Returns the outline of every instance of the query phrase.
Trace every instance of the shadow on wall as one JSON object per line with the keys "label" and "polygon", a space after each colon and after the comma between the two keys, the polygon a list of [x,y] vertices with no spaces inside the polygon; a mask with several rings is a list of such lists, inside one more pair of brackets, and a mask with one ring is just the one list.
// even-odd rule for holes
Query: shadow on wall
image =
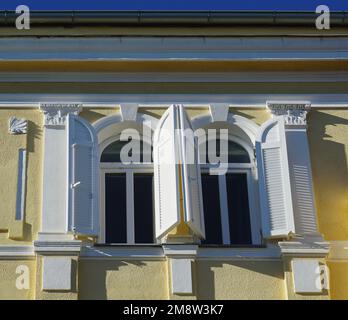
{"label": "shadow on wall", "polygon": [[308,125],[309,123],[308,132],[313,178],[314,191],[320,232],[323,234],[326,240],[344,240],[348,239],[348,163],[347,157],[348,147],[348,110],[334,111],[335,115],[328,111],[313,110],[309,114]]}
{"label": "shadow on wall", "polygon": [[148,261],[105,259],[97,259],[95,260],[79,260],[79,299],[90,300],[98,300],[115,299],[119,300],[136,299],[167,299],[167,274],[164,261]]}
{"label": "shadow on wall", "polygon": [[[35,154],[35,144],[38,140],[42,139],[43,133],[43,128],[36,124],[35,122],[28,120],[28,130],[29,134],[26,135],[27,145],[28,159],[26,163],[26,170],[27,174],[26,181],[27,185],[25,197],[25,202],[26,206],[31,200],[28,199],[28,190],[31,190],[31,185],[30,187],[31,182],[29,179],[28,173],[30,172],[31,168],[29,168],[29,159],[31,159],[30,154]],[[27,207],[25,211],[24,222],[24,236],[23,241],[33,241],[32,229],[33,229],[31,224],[27,222],[27,217],[25,216],[29,213]],[[34,165],[35,167],[40,166],[40,164],[35,163]]]}
{"label": "shadow on wall", "polygon": [[202,260],[197,262],[196,268],[197,274],[196,280],[197,298],[203,300],[226,299],[284,299],[285,288],[284,285],[284,275],[283,264],[281,260],[259,261],[206,261]]}

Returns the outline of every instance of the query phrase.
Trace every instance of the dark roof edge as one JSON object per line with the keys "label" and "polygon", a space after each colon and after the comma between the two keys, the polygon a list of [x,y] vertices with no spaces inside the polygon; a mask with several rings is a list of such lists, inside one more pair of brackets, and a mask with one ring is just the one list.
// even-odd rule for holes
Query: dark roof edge
{"label": "dark roof edge", "polygon": [[[161,25],[190,26],[241,25],[248,25],[253,26],[257,25],[270,26],[278,25],[291,26],[311,26],[315,25],[315,21],[319,14],[308,11],[30,11],[30,21],[31,25],[57,25],[61,26],[106,25]],[[331,26],[348,26],[348,11],[336,11],[330,13],[330,22]],[[13,11],[0,11],[0,25],[13,25],[18,15]]]}

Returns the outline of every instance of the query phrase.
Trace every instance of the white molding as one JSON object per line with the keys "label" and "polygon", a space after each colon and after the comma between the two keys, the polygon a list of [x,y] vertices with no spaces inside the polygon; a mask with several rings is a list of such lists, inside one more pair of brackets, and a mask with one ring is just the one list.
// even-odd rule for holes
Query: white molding
{"label": "white molding", "polygon": [[226,103],[232,108],[266,109],[266,101],[311,101],[311,108],[314,109],[320,108],[324,109],[337,108],[348,108],[348,94],[274,94],[270,93],[266,94],[172,94],[71,94],[2,94],[0,96],[0,108],[7,108],[40,109],[40,104],[49,103],[55,104],[57,102],[70,104],[73,101],[81,104],[83,108],[107,108],[114,109],[123,103],[138,103],[140,108],[168,108],[171,104],[176,103],[182,104],[187,108],[209,108],[209,104],[222,103]]}
{"label": "white molding", "polygon": [[28,130],[28,122],[26,119],[22,119],[14,117],[11,117],[9,120],[9,133],[14,135],[21,134],[26,134]]}
{"label": "white molding", "polygon": [[163,244],[163,251],[165,255],[166,256],[172,258],[193,258],[197,256],[198,249],[198,245],[190,244]]}
{"label": "white molding", "polygon": [[275,72],[269,71],[260,72],[245,71],[243,72],[182,72],[178,73],[164,72],[71,72],[0,72],[0,83],[62,83],[66,82],[71,83],[137,83],[141,82],[148,83],[192,83],[196,82],[203,83],[266,83],[319,83],[328,82],[333,83],[348,82],[348,74],[344,71],[313,71],[309,72],[303,71],[279,71]]}
{"label": "white molding", "polygon": [[266,247],[257,246],[247,247],[221,246],[202,246],[186,244],[144,245],[99,245],[83,244],[80,256],[81,259],[133,259],[156,260],[165,260],[166,257],[173,258],[194,258],[198,260],[272,260],[281,260],[281,253],[280,248],[276,245],[269,245]]}
{"label": "white molding", "polygon": [[11,37],[0,38],[0,55],[2,61],[125,61],[180,61],[184,60],[207,61],[251,61],[288,60],[297,61],[320,60],[346,60],[348,56],[348,44],[347,37],[285,37],[281,36],[271,37],[264,36],[260,37],[233,37],[229,36],[221,37],[136,37],[119,36],[119,37],[30,37],[25,38]]}
{"label": "white molding", "polygon": [[[98,120],[92,124],[98,136],[98,142],[100,146],[104,141],[112,137],[119,135],[122,131],[113,130],[105,137],[101,138],[102,132],[109,128],[113,129],[124,121],[122,117],[121,113],[117,113],[104,117]],[[143,125],[151,124],[151,129],[153,130],[157,127],[158,119],[152,116],[138,112],[136,118],[133,122],[138,124]],[[129,128],[129,122],[127,126]]]}
{"label": "white molding", "polygon": [[74,240],[72,241],[35,241],[34,244],[35,251],[36,253],[45,254],[63,254],[61,255],[68,254],[74,254],[78,255],[81,250],[81,246],[82,242],[78,240]]}
{"label": "white molding", "polygon": [[231,243],[230,235],[229,216],[228,204],[227,193],[226,176],[224,175],[218,175],[219,195],[220,210],[221,222],[222,240],[223,244],[228,245]]}
{"label": "white molding", "polygon": [[150,260],[154,259],[156,260],[161,259],[165,260],[165,256],[162,247],[157,245],[104,245],[97,246],[89,245],[83,245],[80,255],[80,258],[85,259],[90,259],[101,258],[105,259],[109,258],[126,259],[139,259]]}
{"label": "white molding", "polygon": [[[239,127],[249,138],[251,143],[255,146],[255,141],[260,127],[254,122],[244,117],[237,115],[233,114],[233,110],[227,114],[226,123],[227,121],[231,125],[235,125]],[[211,114],[204,114],[195,117],[191,119],[191,123],[194,130],[206,127],[214,122],[213,121]],[[264,107],[265,109],[265,104]]]}
{"label": "white molding", "polygon": [[34,248],[35,252],[42,254],[77,254],[81,251],[82,241],[78,240],[75,240],[73,234],[65,233],[48,233],[40,232],[36,241],[34,241]]}
{"label": "white molding", "polygon": [[0,259],[15,258],[21,259],[22,258],[34,258],[35,256],[34,247],[31,245],[0,245]]}
{"label": "white molding", "polygon": [[281,257],[281,252],[279,247],[275,245],[269,245],[266,247],[257,247],[259,246],[251,247],[213,247],[205,246],[199,247],[197,258],[199,260],[256,260],[260,259],[264,260],[273,259],[279,260]]}
{"label": "white molding", "polygon": [[330,241],[330,251],[328,259],[330,260],[341,261],[339,260],[347,262],[348,260],[348,241]]}
{"label": "white molding", "polygon": [[329,242],[324,241],[321,237],[314,238],[308,237],[309,238],[296,239],[289,241],[282,241],[278,243],[279,247],[280,247],[282,256],[314,257],[325,258],[329,254],[330,246]]}

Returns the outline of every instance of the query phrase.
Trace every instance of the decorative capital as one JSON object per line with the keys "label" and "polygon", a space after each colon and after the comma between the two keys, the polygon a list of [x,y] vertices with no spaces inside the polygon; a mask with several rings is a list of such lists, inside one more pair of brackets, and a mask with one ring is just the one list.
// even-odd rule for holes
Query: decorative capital
{"label": "decorative capital", "polygon": [[9,133],[12,134],[16,135],[19,134],[26,134],[28,129],[28,121],[25,119],[20,119],[15,117],[11,117],[9,120]]}
{"label": "decorative capital", "polygon": [[311,106],[311,102],[280,102],[276,101],[272,102],[267,102],[267,107],[271,112],[273,116],[283,116],[285,121],[285,125],[298,125],[305,126],[307,123],[307,114],[310,110]]}
{"label": "decorative capital", "polygon": [[73,104],[55,103],[45,103],[40,105],[40,109],[44,114],[44,126],[49,126],[58,127],[65,126],[66,122],[67,115],[71,113],[77,115],[79,114],[82,108],[82,104],[72,103]]}

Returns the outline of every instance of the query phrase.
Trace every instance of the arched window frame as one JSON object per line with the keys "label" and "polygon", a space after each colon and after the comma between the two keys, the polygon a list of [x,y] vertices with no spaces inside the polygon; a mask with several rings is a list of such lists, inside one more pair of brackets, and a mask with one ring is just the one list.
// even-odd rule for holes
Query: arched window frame
{"label": "arched window frame", "polygon": [[[192,123],[194,130],[201,129],[219,129],[223,128],[232,129],[228,136],[229,141],[233,141],[243,147],[248,152],[250,160],[250,163],[236,163],[228,165],[228,172],[243,173],[247,174],[248,195],[250,216],[251,231],[252,245],[259,245],[262,243],[261,224],[261,213],[259,207],[259,190],[258,179],[257,160],[255,154],[255,141],[259,128],[255,123],[243,117],[230,113],[229,112],[225,121],[218,121],[214,122],[211,115],[202,115],[192,119]],[[229,234],[226,229],[223,234],[223,243],[228,243],[228,237],[224,235]],[[203,164],[201,167],[204,172],[211,167],[209,164]],[[219,185],[226,183],[223,175],[219,177]],[[233,128],[237,128],[241,130],[239,135],[233,133]],[[223,228],[227,229],[229,225],[228,223],[223,223]],[[220,207],[222,202],[226,203],[226,199],[220,199]],[[223,221],[225,222],[226,218],[228,219],[228,214]],[[226,208],[221,210],[227,211]],[[209,139],[205,142],[208,143]]]}
{"label": "arched window frame", "polygon": [[[105,117],[97,121],[93,125],[97,133],[98,141],[98,164],[100,175],[100,197],[99,206],[100,213],[99,217],[100,225],[100,230],[98,239],[98,243],[104,244],[106,239],[105,232],[105,173],[126,173],[127,185],[127,240],[127,244],[134,244],[134,227],[129,227],[134,225],[134,202],[132,198],[133,192],[129,192],[133,185],[132,185],[134,173],[153,173],[153,163],[136,163],[127,165],[120,163],[113,163],[101,162],[101,156],[106,147],[112,143],[120,140],[121,133],[123,129],[136,129],[143,125],[148,126],[151,136],[140,135],[140,139],[148,141],[152,141],[152,134],[157,125],[158,119],[148,115],[140,113],[137,113],[136,120],[124,120],[121,114],[118,114]],[[148,125],[150,122],[150,128]]]}

